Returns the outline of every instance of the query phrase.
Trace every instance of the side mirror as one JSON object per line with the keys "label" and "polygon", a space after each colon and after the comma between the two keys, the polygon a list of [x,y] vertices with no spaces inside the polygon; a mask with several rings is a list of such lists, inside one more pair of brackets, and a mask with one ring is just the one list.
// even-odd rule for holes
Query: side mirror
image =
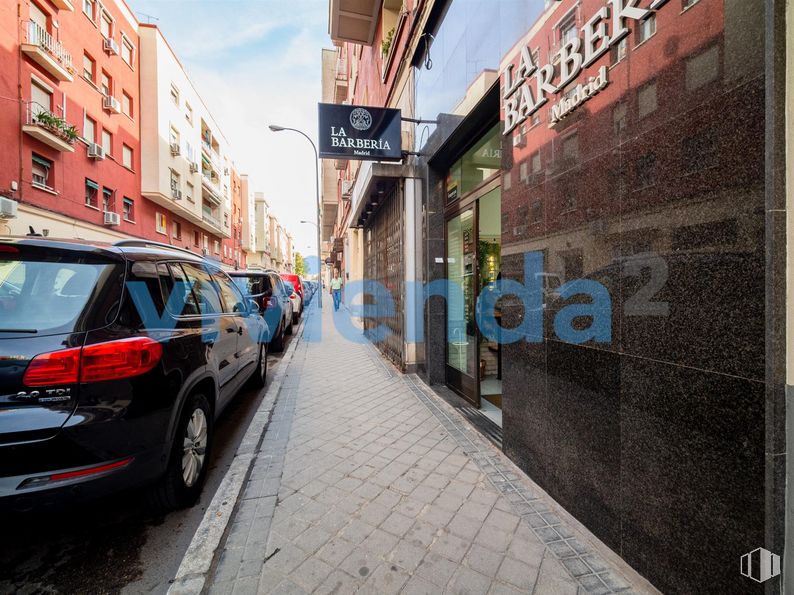
{"label": "side mirror", "polygon": [[259,305],[256,300],[249,298],[247,301],[248,308],[250,313],[259,313],[260,311]]}

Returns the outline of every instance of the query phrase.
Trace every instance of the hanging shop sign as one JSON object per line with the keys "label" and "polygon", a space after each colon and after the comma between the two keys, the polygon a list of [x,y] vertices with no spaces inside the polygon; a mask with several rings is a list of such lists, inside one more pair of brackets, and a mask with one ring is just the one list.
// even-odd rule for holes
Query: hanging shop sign
{"label": "hanging shop sign", "polygon": [[580,82],[575,87],[569,88],[584,69],[588,68],[609,51],[610,47],[627,37],[630,31],[627,25],[629,21],[641,21],[649,17],[669,0],[653,0],[648,9],[636,7],[638,0],[608,0],[607,4],[592,16],[582,27],[582,37],[576,36],[564,41],[550,63],[539,66],[535,63],[530,47],[522,47],[517,58],[517,64],[511,63],[502,71],[504,122],[504,136],[510,133],[552,99],[565,90],[563,96],[549,109],[549,126],[555,125],[606,87],[609,83],[607,66],[600,67],[596,74]]}
{"label": "hanging shop sign", "polygon": [[319,154],[321,158],[385,161],[398,161],[402,159],[401,146],[401,113],[399,109],[380,108],[339,104],[331,104],[319,103]]}

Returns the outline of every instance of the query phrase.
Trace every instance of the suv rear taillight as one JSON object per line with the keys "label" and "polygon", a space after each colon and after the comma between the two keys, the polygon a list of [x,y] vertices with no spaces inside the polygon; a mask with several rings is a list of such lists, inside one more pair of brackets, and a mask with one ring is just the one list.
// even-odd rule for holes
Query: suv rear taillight
{"label": "suv rear taillight", "polygon": [[135,337],[120,340],[101,343],[38,355],[31,360],[23,377],[23,383],[27,386],[46,386],[77,383],[78,379],[82,382],[92,382],[133,377],[149,371],[158,363],[162,354],[162,344],[148,337]]}

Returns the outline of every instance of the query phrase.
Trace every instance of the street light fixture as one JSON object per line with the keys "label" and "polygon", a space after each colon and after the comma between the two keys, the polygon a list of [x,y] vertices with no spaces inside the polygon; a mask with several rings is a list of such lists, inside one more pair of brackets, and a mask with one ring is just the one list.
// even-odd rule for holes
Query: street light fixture
{"label": "street light fixture", "polygon": [[[316,200],[317,205],[316,222],[317,231],[317,255],[318,277],[318,284],[321,285],[322,281],[321,270],[322,266],[321,251],[321,229],[320,225],[321,209],[319,182],[319,156],[317,148],[314,142],[309,136],[300,130],[293,128],[270,124],[268,127],[270,131],[275,132],[290,131],[298,133],[306,139],[311,145],[314,151],[315,157]],[[322,310],[322,290],[318,294],[318,307]]]}

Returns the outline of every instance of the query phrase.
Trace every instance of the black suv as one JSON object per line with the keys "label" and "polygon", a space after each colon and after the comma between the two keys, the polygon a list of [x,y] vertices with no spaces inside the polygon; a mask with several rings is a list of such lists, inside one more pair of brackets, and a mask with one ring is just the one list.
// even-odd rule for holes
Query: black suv
{"label": "black suv", "polygon": [[109,245],[29,238],[0,239],[0,504],[20,508],[39,503],[107,493],[123,487],[152,483],[152,501],[161,510],[188,506],[196,502],[206,475],[214,420],[246,381],[258,387],[265,386],[268,329],[256,305],[246,299],[226,274],[191,252],[141,240],[128,240]]}
{"label": "black suv", "polygon": [[270,347],[273,352],[283,351],[285,335],[292,335],[293,327],[298,318],[293,311],[293,304],[290,298],[292,290],[288,290],[286,284],[275,270],[258,270],[236,271],[230,273],[232,279],[245,296],[255,301],[266,320],[270,329],[274,329],[270,338]]}

